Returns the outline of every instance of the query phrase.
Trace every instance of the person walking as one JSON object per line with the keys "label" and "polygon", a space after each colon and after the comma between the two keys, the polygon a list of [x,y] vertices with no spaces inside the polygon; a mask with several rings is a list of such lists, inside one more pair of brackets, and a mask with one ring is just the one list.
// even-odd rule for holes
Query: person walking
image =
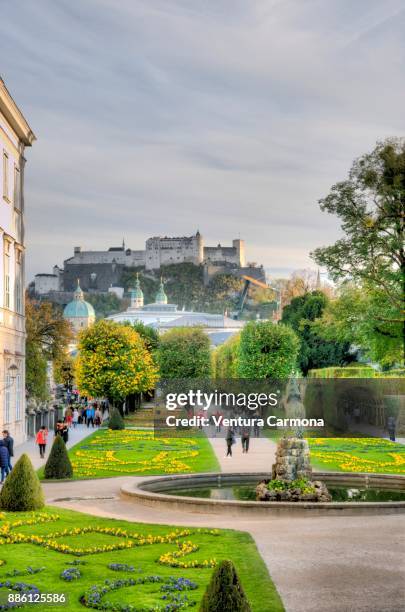
{"label": "person walking", "polygon": [[73,418],[73,416],[72,409],[69,407],[66,412],[65,417],[65,421],[68,428],[70,428],[72,424]]}
{"label": "person walking", "polygon": [[1,479],[1,483],[2,485],[6,477],[9,473],[10,472],[9,465],[9,453],[8,448],[4,440],[5,439],[1,440],[0,441],[0,457]]}
{"label": "person walking", "polygon": [[235,442],[235,436],[234,432],[230,427],[227,432],[226,438],[227,450],[226,457],[231,456],[232,456],[232,446]]}
{"label": "person walking", "polygon": [[97,404],[97,407],[95,411],[95,417],[94,415],[95,420],[95,424],[97,428],[98,427],[101,425],[102,421],[102,414],[100,409]]}
{"label": "person walking", "polygon": [[3,433],[3,441],[4,441],[8,451],[8,468],[10,472],[12,469],[11,459],[14,455],[14,440],[10,435],[8,431],[9,430],[3,430],[2,435]]}
{"label": "person walking", "polygon": [[396,424],[395,419],[393,416],[389,416],[387,420],[387,428],[389,435],[391,441],[395,442],[396,440]]}
{"label": "person walking", "polygon": [[93,429],[94,427],[94,425],[95,411],[93,406],[89,405],[86,411],[86,419],[88,429],[89,427],[91,422]]}
{"label": "person walking", "polygon": [[248,453],[249,449],[250,437],[250,432],[248,428],[244,428],[242,431],[241,439],[242,445],[242,452],[244,453]]}
{"label": "person walking", "polygon": [[73,412],[72,419],[73,428],[77,428],[76,427],[79,421],[79,413],[77,408],[75,408]]}
{"label": "person walking", "polygon": [[36,443],[38,444],[39,448],[40,457],[44,459],[46,449],[48,434],[48,429],[44,426],[46,425],[42,425],[36,435]]}

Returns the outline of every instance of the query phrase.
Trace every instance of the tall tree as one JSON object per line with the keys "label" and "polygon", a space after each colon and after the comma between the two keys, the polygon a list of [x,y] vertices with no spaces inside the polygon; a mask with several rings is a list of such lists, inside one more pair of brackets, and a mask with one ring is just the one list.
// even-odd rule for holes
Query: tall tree
{"label": "tall tree", "polygon": [[298,366],[305,376],[310,369],[326,367],[332,365],[346,365],[355,359],[350,350],[350,342],[346,339],[342,341],[323,338],[314,327],[313,323],[321,317],[329,301],[325,294],[319,291],[314,291],[293,299],[291,303],[284,308],[281,321],[292,328],[300,339],[300,347],[298,359]]}
{"label": "tall tree", "polygon": [[378,144],[373,151],[355,160],[349,173],[348,179],[334,185],[328,195],[320,201],[321,209],[339,217],[344,236],[331,246],[316,249],[312,255],[317,263],[326,267],[332,278],[337,281],[353,281],[372,296],[373,308],[366,314],[373,321],[373,333],[382,337],[392,337],[401,348],[402,358],[404,360],[405,334],[404,303],[405,293],[405,139],[389,139]]}
{"label": "tall tree", "polygon": [[76,367],[76,381],[81,394],[97,397],[107,397],[112,404],[122,403],[128,395],[150,390],[154,387],[157,379],[157,368],[141,337],[132,327],[107,320],[101,320],[82,332],[79,337],[79,351]]}
{"label": "tall tree", "polygon": [[69,323],[63,317],[62,312],[58,306],[49,302],[37,301],[26,296],[25,306],[26,318],[26,387],[30,396],[42,401],[48,397],[47,380],[47,362],[51,361],[55,363],[63,359],[72,334]]}
{"label": "tall tree", "polygon": [[284,379],[290,375],[296,365],[299,347],[299,341],[293,330],[285,325],[281,324],[276,325],[269,321],[247,322],[241,333],[237,363],[237,373],[240,378],[255,379]]}
{"label": "tall tree", "polygon": [[197,327],[191,328],[178,328],[170,330],[163,335],[160,341],[158,352],[158,360],[160,371],[160,376],[162,380],[176,379],[205,379],[209,377],[211,373],[211,360],[210,341],[206,333],[201,329]]}

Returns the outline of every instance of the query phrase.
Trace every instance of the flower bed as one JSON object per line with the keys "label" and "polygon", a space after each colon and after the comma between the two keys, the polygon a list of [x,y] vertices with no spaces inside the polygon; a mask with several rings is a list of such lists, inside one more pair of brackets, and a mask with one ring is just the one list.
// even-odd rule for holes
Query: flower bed
{"label": "flower bed", "polygon": [[395,443],[385,439],[375,438],[308,438],[310,449],[311,463],[320,469],[327,469],[331,471],[379,473],[405,474],[405,445]]}

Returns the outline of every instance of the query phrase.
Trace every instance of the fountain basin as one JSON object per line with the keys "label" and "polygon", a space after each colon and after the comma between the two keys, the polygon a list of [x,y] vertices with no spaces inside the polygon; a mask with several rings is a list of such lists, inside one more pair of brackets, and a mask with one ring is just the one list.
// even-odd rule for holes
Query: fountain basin
{"label": "fountain basin", "polygon": [[[269,502],[245,501],[230,499],[217,499],[201,497],[188,496],[181,493],[190,490],[207,489],[247,486],[255,487],[259,481],[269,478],[269,472],[256,472],[254,473],[214,473],[175,475],[149,478],[142,481],[135,486],[128,485],[121,487],[121,494],[144,505],[195,513],[225,514],[229,516],[246,515],[255,516],[284,517],[290,515],[308,516],[321,515],[363,515],[405,513],[405,501],[345,502],[338,501],[326,502]],[[405,476],[397,475],[327,472],[313,472],[314,479],[323,481],[330,488],[370,489],[384,491],[403,492],[405,497]]]}

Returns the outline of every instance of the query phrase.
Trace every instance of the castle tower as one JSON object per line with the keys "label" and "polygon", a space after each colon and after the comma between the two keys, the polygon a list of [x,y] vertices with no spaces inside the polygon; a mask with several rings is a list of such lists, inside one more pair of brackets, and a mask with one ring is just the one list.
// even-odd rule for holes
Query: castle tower
{"label": "castle tower", "polygon": [[239,261],[239,265],[240,267],[244,267],[246,266],[245,253],[245,244],[244,240],[238,239],[234,239],[232,242],[233,247],[236,249],[237,256]]}
{"label": "castle tower", "polygon": [[203,238],[200,233],[198,229],[195,236],[196,237],[197,247],[197,263],[199,264],[203,263],[204,259],[204,242]]}
{"label": "castle tower", "polygon": [[162,278],[161,279],[160,286],[158,291],[156,295],[155,302],[157,304],[166,304],[168,303],[168,299],[166,294],[164,290],[164,286]]}
{"label": "castle tower", "polygon": [[131,302],[130,307],[134,309],[142,308],[144,304],[144,297],[140,284],[138,272],[137,274],[135,284],[135,288],[130,290],[130,296]]}

